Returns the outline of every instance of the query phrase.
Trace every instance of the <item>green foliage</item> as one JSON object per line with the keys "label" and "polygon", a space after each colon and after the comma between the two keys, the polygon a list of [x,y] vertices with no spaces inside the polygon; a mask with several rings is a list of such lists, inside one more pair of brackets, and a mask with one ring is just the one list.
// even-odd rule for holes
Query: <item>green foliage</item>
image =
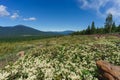
{"label": "green foliage", "polygon": [[117,32],[117,28],[115,22],[112,24],[112,28],[111,32],[113,33]]}
{"label": "green foliage", "polygon": [[111,13],[109,13],[106,19],[105,26],[105,32],[107,33],[111,33],[113,22],[113,18]]}
{"label": "green foliage", "polygon": [[91,29],[89,25],[88,27],[85,32],[87,32],[84,34],[91,34]]}
{"label": "green foliage", "polygon": [[88,26],[86,30],[78,31],[79,32],[75,32],[71,35],[84,35],[97,34],[105,34],[112,33],[116,33],[120,32],[120,25],[118,26],[117,27],[114,21],[113,23],[113,19],[112,14],[108,14],[107,18],[106,19],[104,28],[100,27],[102,28],[96,28],[94,21],[92,22],[91,26]]}
{"label": "green foliage", "polygon": [[[98,73],[97,71],[97,67],[95,61],[98,60],[102,60],[100,59],[107,61],[116,65],[120,65],[120,46],[118,45],[120,42],[120,38],[114,36],[110,36],[102,37],[99,39],[94,38],[96,37],[88,36],[80,36],[76,35],[78,36],[66,36],[55,38],[45,39],[29,41],[30,42],[27,41],[14,43],[10,44],[15,46],[15,44],[19,45],[24,44],[25,49],[29,49],[25,51],[26,55],[23,57],[19,58],[16,62],[11,65],[7,65],[4,69],[0,70],[0,80],[14,79],[17,80],[61,80],[98,80],[97,77]],[[25,48],[29,46],[30,48]],[[30,47],[32,45],[33,47]]]}
{"label": "green foliage", "polygon": [[[29,41],[42,39],[55,37],[57,36],[20,36],[22,37],[18,36],[20,37],[12,36],[14,37],[4,37],[0,38],[0,41],[1,43],[6,42],[12,42],[10,43],[18,42]],[[58,35],[57,37],[59,37]]]}
{"label": "green foliage", "polygon": [[44,78],[44,74],[40,68],[35,69],[38,71],[36,78],[36,80],[43,80]]}
{"label": "green foliage", "polygon": [[96,28],[94,22],[94,20],[91,25],[91,34],[96,34]]}
{"label": "green foliage", "polygon": [[119,32],[120,34],[120,24],[117,28],[117,32]]}

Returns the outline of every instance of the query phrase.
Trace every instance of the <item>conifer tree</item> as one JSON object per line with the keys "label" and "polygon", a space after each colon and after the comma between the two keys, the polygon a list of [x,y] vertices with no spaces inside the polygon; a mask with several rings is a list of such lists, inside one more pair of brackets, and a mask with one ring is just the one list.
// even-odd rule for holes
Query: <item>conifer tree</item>
{"label": "conifer tree", "polygon": [[117,32],[119,32],[120,34],[120,24],[117,28]]}
{"label": "conifer tree", "polygon": [[91,34],[91,30],[89,24],[88,27],[86,30],[86,34]]}
{"label": "conifer tree", "polygon": [[96,30],[95,25],[94,20],[91,25],[91,34],[95,34],[96,32]]}
{"label": "conifer tree", "polygon": [[111,33],[113,22],[112,14],[110,13],[109,13],[106,19],[105,26],[105,32],[107,33]]}
{"label": "conifer tree", "polygon": [[113,22],[112,29],[112,31],[113,33],[117,31],[117,28],[115,22]]}

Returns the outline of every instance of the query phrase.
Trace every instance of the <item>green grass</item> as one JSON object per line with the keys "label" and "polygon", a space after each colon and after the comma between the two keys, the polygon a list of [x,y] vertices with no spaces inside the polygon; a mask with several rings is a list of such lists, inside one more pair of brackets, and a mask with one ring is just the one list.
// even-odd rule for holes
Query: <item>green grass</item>
{"label": "green grass", "polygon": [[102,37],[98,39],[94,36],[65,36],[56,38],[51,38],[36,40],[26,41],[10,43],[10,42],[5,43],[1,43],[2,46],[0,46],[0,55],[1,55],[0,59],[1,59],[4,61],[8,59],[10,54],[14,54],[10,56],[16,55],[19,51],[25,51],[25,54],[27,54],[23,57],[18,59],[15,63],[7,65],[6,67],[1,70],[0,71],[0,80],[20,80],[18,79],[25,80],[63,80],[61,79],[68,80],[98,80],[97,78],[98,74],[97,69],[95,62],[98,60],[104,60],[116,65],[120,65],[120,38],[114,36],[110,36]]}

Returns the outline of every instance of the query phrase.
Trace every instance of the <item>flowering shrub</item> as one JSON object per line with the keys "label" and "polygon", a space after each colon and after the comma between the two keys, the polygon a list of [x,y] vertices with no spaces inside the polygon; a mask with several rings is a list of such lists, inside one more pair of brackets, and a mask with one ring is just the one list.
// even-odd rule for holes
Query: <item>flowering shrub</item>
{"label": "flowering shrub", "polygon": [[[44,47],[42,48],[39,46],[37,46],[28,50],[25,56],[16,61],[15,63],[11,65],[7,65],[4,69],[0,70],[0,80],[98,80],[97,77],[98,74],[96,69],[97,69],[95,61],[98,60],[105,60],[117,65],[120,65],[120,46],[116,45],[120,40],[119,38],[111,38],[113,39],[102,38],[98,40],[94,40],[94,38],[88,37],[84,37],[84,41],[82,38],[77,38],[76,36],[72,37],[68,37],[70,36],[61,38],[57,39],[50,39],[53,40],[48,42],[49,46]],[[50,44],[54,44],[52,45],[50,47]],[[66,40],[61,40],[64,39]]]}

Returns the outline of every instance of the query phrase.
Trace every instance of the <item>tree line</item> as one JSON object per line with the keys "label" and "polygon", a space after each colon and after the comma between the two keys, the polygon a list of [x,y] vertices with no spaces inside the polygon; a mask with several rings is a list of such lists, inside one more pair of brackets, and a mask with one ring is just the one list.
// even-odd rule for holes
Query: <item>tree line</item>
{"label": "tree line", "polygon": [[87,29],[80,31],[78,31],[71,34],[73,35],[81,35],[79,34],[84,35],[97,34],[102,34],[115,33],[120,33],[120,25],[118,26],[117,27],[114,21],[113,23],[113,17],[111,13],[109,14],[108,15],[106,18],[104,27],[102,27],[100,28],[95,26],[95,22],[93,21],[91,25],[88,25]]}

